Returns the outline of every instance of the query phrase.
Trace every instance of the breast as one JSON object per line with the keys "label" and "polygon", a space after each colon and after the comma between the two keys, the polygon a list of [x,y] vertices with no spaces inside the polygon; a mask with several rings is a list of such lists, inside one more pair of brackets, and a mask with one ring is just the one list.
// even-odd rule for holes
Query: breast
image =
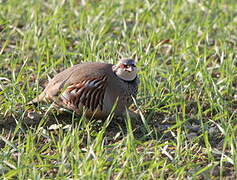
{"label": "breast", "polygon": [[127,82],[122,80],[116,76],[114,76],[109,80],[116,81],[116,83],[109,82],[112,83],[107,87],[105,95],[104,104],[105,108],[107,111],[107,113],[110,113],[114,104],[117,102],[117,105],[115,111],[115,115],[120,117],[133,102],[132,95],[135,99],[137,93],[138,83],[137,78],[135,81],[131,82]]}

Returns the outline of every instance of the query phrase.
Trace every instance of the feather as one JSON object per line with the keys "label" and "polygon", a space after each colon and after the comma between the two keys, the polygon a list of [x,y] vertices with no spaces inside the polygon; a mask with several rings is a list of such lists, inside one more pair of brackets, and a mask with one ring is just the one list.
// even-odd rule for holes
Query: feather
{"label": "feather", "polygon": [[96,78],[91,78],[85,79],[82,81],[78,83],[68,86],[64,92],[62,93],[61,97],[63,101],[66,105],[69,102],[75,106],[75,107],[79,108],[80,103],[81,104],[88,109],[92,110],[93,112],[98,106],[102,112],[103,106],[104,96],[106,88],[106,83],[107,79],[105,75],[104,76]]}

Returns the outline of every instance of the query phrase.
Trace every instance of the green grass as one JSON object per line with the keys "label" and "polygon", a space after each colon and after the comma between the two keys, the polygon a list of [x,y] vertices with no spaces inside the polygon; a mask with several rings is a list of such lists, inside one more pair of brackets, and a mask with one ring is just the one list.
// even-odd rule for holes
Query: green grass
{"label": "green grass", "polygon": [[[68,0],[54,0],[50,1],[30,0],[0,0],[0,137],[0,179],[41,179],[52,178],[65,179],[69,178],[78,179],[201,179],[236,179],[237,169],[237,59],[236,55],[237,45],[237,4],[235,0],[212,0],[208,1],[190,0],[179,0],[175,1],[167,0],[154,1],[126,0],[96,0],[92,1]],[[50,109],[50,105],[42,105],[36,110],[46,114],[44,118],[34,126],[26,125],[24,121],[27,111],[31,108],[25,104],[42,91],[44,82],[61,70],[81,62],[92,61],[115,62],[122,57],[133,57],[138,60],[139,74],[141,82],[136,107],[140,110],[142,122],[134,122],[127,118],[122,122],[118,122],[108,119],[106,123],[98,121],[90,121],[74,116],[65,118],[58,115],[55,111]],[[59,125],[50,127],[50,123]],[[16,121],[17,123],[10,122],[10,119]]]}

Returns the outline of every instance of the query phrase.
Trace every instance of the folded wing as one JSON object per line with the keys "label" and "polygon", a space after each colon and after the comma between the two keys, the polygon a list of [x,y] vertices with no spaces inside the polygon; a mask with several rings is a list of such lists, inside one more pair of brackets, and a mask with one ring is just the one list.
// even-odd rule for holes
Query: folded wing
{"label": "folded wing", "polygon": [[102,112],[103,108],[103,104],[105,92],[106,88],[107,78],[106,76],[101,76],[101,77],[85,79],[78,83],[73,84],[67,87],[62,93],[60,97],[62,98],[63,102],[63,103],[72,105],[75,107],[80,108],[80,106],[84,106],[86,108],[91,110],[92,111],[96,110],[98,107]]}

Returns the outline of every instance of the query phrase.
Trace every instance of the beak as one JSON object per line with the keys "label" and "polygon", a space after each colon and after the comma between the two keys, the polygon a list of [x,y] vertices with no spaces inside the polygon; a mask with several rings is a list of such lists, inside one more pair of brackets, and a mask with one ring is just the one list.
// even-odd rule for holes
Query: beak
{"label": "beak", "polygon": [[134,67],[131,66],[127,68],[126,71],[130,72],[134,71]]}

